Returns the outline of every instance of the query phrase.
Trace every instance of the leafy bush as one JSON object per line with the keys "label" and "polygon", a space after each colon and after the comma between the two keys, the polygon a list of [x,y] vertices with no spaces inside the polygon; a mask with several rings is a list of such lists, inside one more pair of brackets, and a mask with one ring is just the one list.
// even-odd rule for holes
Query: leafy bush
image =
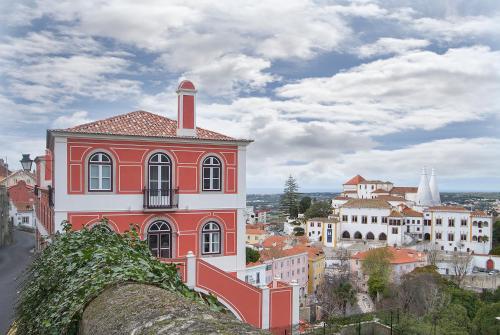
{"label": "leafy bush", "polygon": [[[135,228],[121,236],[99,228],[71,231],[71,226],[65,222],[64,227],[65,233],[54,238],[54,242],[48,246],[32,264],[23,280],[19,302],[16,308],[16,318],[17,334],[76,334],[78,330],[78,323],[86,305],[107,287],[122,282],[134,282],[150,284],[172,291],[176,291],[185,296],[201,302],[202,301],[197,294],[186,287],[178,276],[175,266],[162,263],[152,256],[145,242],[140,240]],[[208,297],[207,301],[212,307],[217,308],[216,298]]]}
{"label": "leafy bush", "polygon": [[259,261],[260,257],[260,253],[256,250],[253,249],[249,247],[246,247],[246,264],[251,263]]}

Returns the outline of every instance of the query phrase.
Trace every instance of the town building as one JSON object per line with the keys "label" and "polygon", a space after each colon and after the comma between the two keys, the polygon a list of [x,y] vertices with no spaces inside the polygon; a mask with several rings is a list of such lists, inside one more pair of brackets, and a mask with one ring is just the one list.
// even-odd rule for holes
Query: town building
{"label": "town building", "polygon": [[261,209],[256,211],[257,221],[259,223],[267,223],[268,221],[268,213],[271,211],[268,209]]}
{"label": "town building", "polygon": [[4,185],[8,188],[13,186],[22,181],[27,185],[33,187],[34,187],[35,183],[35,175],[34,175],[30,172],[22,170],[18,170],[9,174],[10,175],[3,177],[5,178],[0,177],[0,185]]}
{"label": "town building", "polygon": [[391,182],[368,181],[358,175],[345,183],[342,195],[333,199],[334,214],[339,219],[338,240],[344,242],[360,241],[366,243],[384,244],[391,246],[409,246],[420,242],[433,243],[442,251],[461,251],[479,253],[488,253],[491,249],[493,216],[481,211],[472,211],[460,206],[445,206],[440,204],[440,198],[434,169],[429,182],[425,168],[423,169],[418,188],[406,187],[395,187]]}
{"label": "town building", "polygon": [[246,148],[251,141],[231,137],[197,127],[196,88],[190,81],[182,81],[178,88],[177,121],[145,111],[137,111],[65,129],[47,130],[47,154],[37,158],[37,206],[39,244],[49,239],[54,232],[61,232],[63,223],[68,222],[74,230],[91,229],[107,218],[107,230],[122,234],[133,226],[147,243],[152,254],[163,261],[178,264],[180,273],[187,286],[201,292],[213,294],[241,320],[263,329],[289,326],[298,323],[298,285],[293,282],[289,285],[272,283],[271,287],[259,288],[244,282],[247,271],[245,259],[246,191]]}
{"label": "town building", "polygon": [[9,170],[7,162],[2,158],[0,158],[0,180],[1,180],[6,177],[11,173]]}
{"label": "town building", "polygon": [[268,282],[266,277],[267,273],[267,268],[271,266],[260,261],[246,264],[246,268],[245,281],[246,282],[255,286],[259,287],[263,285],[267,285],[272,282],[272,277]]}
{"label": "town building", "polygon": [[338,236],[338,219],[334,218],[311,218],[306,221],[305,229],[305,234],[311,242],[319,242],[323,245],[327,247],[335,247]]}
{"label": "town building", "polygon": [[326,262],[326,258],[322,248],[315,247],[308,245],[306,246],[302,245],[297,248],[307,251],[308,255],[308,294],[316,294],[318,286],[323,282],[325,274]]}
{"label": "town building", "polygon": [[35,228],[36,222],[36,218],[34,210],[35,195],[34,194],[34,187],[26,184],[25,180],[20,180],[18,183],[8,188],[9,199],[10,203],[9,216],[14,225],[27,227],[31,228]]}
{"label": "town building", "polygon": [[266,231],[262,229],[250,228],[246,227],[246,243],[252,245],[261,245],[268,235]]}
{"label": "town building", "polygon": [[[427,259],[425,254],[413,249],[401,248],[387,247],[391,257],[389,261],[391,273],[390,276],[390,281],[397,283],[400,281],[401,277],[419,267],[427,266]],[[365,260],[370,251],[370,250],[363,252],[359,252],[353,255],[350,260],[350,269],[358,284],[360,289],[367,292],[367,282],[368,276],[363,273],[362,266],[363,261]]]}
{"label": "town building", "polygon": [[260,260],[267,265],[266,270],[266,282],[269,283],[274,279],[278,279],[284,282],[289,283],[296,281],[300,289],[300,297],[304,297],[308,290],[308,252],[304,248],[297,246],[292,247],[273,247],[265,249],[260,252]]}

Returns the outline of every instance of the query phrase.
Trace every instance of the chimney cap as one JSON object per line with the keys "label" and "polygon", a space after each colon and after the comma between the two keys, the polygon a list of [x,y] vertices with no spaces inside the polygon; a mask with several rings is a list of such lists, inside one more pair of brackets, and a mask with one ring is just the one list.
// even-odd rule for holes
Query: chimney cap
{"label": "chimney cap", "polygon": [[184,80],[179,84],[178,89],[178,91],[183,90],[187,90],[196,91],[194,84],[190,81],[188,80]]}

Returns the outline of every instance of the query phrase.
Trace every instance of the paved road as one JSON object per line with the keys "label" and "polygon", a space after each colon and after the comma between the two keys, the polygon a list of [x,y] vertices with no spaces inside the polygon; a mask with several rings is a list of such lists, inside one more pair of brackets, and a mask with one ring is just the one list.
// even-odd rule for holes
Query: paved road
{"label": "paved road", "polygon": [[14,243],[6,247],[0,248],[0,334],[5,334],[12,321],[17,295],[19,281],[17,280],[31,261],[33,255],[30,251],[35,247],[34,234],[22,231],[14,230]]}

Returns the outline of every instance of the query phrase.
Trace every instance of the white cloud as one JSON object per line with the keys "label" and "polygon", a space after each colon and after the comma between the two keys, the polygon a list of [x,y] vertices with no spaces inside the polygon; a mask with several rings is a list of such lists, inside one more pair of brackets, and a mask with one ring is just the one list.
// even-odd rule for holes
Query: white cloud
{"label": "white cloud", "polygon": [[409,39],[402,39],[385,37],[379,39],[375,42],[370,44],[366,44],[358,48],[357,53],[363,58],[377,56],[381,55],[396,54],[403,54],[411,50],[419,49],[427,47],[430,43],[429,41],[421,39],[407,38]]}
{"label": "white cloud", "polygon": [[369,123],[373,129],[367,131],[374,136],[411,129],[420,129],[433,130],[451,123],[469,121],[482,119],[490,115],[498,115],[500,111],[500,100],[498,94],[500,90],[500,51],[493,51],[486,47],[477,46],[468,48],[449,49],[445,54],[439,54],[428,51],[415,51],[389,59],[373,61],[326,78],[307,78],[280,88],[276,90],[280,97],[297,100],[306,103],[320,104],[331,107],[339,118],[344,117],[352,122]]}
{"label": "white cloud", "polygon": [[63,129],[72,127],[78,125],[91,122],[92,121],[88,116],[88,112],[86,111],[79,111],[69,115],[62,115],[56,118],[53,122],[51,126],[51,128],[56,129]]}

